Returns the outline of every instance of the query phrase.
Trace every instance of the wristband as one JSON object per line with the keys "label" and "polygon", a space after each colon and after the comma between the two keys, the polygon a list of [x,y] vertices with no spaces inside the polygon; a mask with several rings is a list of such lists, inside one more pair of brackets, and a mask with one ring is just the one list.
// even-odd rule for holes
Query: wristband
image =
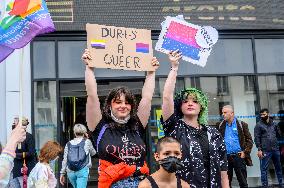
{"label": "wristband", "polygon": [[4,148],[2,152],[4,155],[4,153],[13,157],[14,159],[16,156],[16,155],[15,151]]}

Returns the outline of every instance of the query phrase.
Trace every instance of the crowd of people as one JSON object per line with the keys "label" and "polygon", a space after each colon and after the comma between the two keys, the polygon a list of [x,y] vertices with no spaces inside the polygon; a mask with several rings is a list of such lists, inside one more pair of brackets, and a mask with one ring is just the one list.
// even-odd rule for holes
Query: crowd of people
{"label": "crowd of people", "polygon": [[[158,141],[154,157],[160,168],[152,175],[146,162],[147,149],[144,140],[147,126],[151,111],[151,103],[155,87],[155,72],[159,67],[159,61],[154,57],[151,62],[154,70],[147,73],[141,95],[141,99],[138,104],[133,94],[127,87],[119,87],[112,89],[106,98],[102,110],[98,94],[94,69],[88,65],[92,58],[89,51],[85,50],[82,56],[82,61],[86,64],[85,77],[85,82],[87,94],[86,113],[87,126],[91,132],[92,141],[88,139],[87,128],[81,124],[75,124],[73,129],[75,138],[67,143],[64,149],[56,141],[49,141],[44,144],[37,157],[33,136],[25,131],[29,121],[24,117],[20,123],[19,118],[15,118],[11,135],[0,156],[0,187],[17,187],[53,188],[57,186],[56,177],[49,163],[55,160],[63,153],[63,158],[59,181],[63,186],[66,182],[66,174],[73,187],[83,188],[87,186],[89,171],[92,165],[91,157],[97,154],[99,159],[99,167],[98,188],[156,188],[160,187],[167,188],[184,188],[188,187],[197,188],[230,188],[234,169],[240,188],[248,187],[246,166],[253,166],[250,155],[253,145],[253,140],[248,128],[248,124],[235,118],[233,106],[225,105],[222,109],[223,120],[215,126],[208,126],[208,100],[206,95],[201,91],[195,88],[187,88],[175,94],[175,88],[179,64],[182,54],[177,51],[173,51],[168,54],[171,67],[163,89],[162,108],[162,116],[161,120],[166,136]],[[268,186],[267,176],[268,164],[271,158],[275,167],[279,185],[282,185],[282,172],[280,162],[280,154],[277,139],[281,136],[278,126],[269,117],[269,112],[266,108],[260,111],[261,120],[256,125],[254,131],[254,139],[258,152],[261,168],[261,182],[264,187]]]}

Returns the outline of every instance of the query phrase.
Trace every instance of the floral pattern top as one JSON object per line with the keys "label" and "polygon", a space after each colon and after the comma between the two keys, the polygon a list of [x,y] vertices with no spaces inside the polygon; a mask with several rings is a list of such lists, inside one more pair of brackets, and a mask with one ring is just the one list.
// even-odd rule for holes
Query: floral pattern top
{"label": "floral pattern top", "polygon": [[49,164],[42,163],[38,162],[34,168],[32,170],[28,178],[28,188],[55,188],[57,184],[57,181],[55,176]]}
{"label": "floral pattern top", "polygon": [[0,187],[6,187],[9,182],[11,172],[13,168],[14,164],[14,162],[13,162],[16,155],[15,152],[16,151],[12,151],[6,148],[5,148],[0,156]]}
{"label": "floral pattern top", "polygon": [[[178,119],[174,113],[170,118],[165,121],[161,120],[164,130],[166,136],[170,136],[175,138],[181,143],[182,155],[182,160],[184,167],[177,173],[180,178],[189,183],[191,188],[205,188],[209,187],[214,188],[221,187],[221,171],[227,171],[227,159],[225,146],[224,141],[222,137],[216,128],[209,126],[201,125],[207,132],[208,141],[209,145],[209,168],[205,168],[204,163],[201,145],[197,129],[191,127],[185,123],[182,119]],[[206,178],[209,176],[211,178]]]}

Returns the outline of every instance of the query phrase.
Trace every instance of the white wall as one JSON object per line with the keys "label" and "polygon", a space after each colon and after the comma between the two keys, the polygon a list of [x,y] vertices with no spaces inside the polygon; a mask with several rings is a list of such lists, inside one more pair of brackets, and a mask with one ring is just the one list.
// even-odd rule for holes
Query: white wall
{"label": "white wall", "polygon": [[[15,116],[19,115],[20,111],[20,76],[20,63],[22,63],[22,83],[23,105],[22,115],[26,117],[30,120],[31,114],[31,85],[30,52],[30,46],[28,45],[24,48],[19,50],[15,50],[7,59],[0,64],[0,142],[5,145],[9,136],[11,132],[11,127],[13,120]],[[31,132],[31,127],[29,126],[27,131]]]}

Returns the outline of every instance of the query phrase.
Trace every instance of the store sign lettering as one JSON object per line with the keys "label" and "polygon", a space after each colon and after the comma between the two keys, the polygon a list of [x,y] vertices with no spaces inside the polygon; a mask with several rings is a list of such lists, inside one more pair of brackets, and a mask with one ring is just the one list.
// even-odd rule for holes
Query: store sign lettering
{"label": "store sign lettering", "polygon": [[[194,16],[186,16],[186,13],[197,13],[211,13],[209,12],[216,13],[222,13],[222,12],[226,13],[231,12],[233,13],[242,12],[239,14],[244,15],[247,13],[251,13],[256,10],[256,7],[252,5],[237,5],[233,4],[219,5],[197,5],[181,6],[177,4],[178,5],[163,7],[162,12],[167,13],[173,13],[171,12],[178,13],[183,13],[186,20],[192,20]],[[258,20],[256,16],[215,16],[211,15],[213,16],[200,16],[194,17],[196,19],[205,21],[218,20],[241,21],[254,21]],[[272,18],[272,23],[284,24],[284,19],[280,18]],[[173,0],[174,4],[175,3],[179,2],[179,0]]]}

